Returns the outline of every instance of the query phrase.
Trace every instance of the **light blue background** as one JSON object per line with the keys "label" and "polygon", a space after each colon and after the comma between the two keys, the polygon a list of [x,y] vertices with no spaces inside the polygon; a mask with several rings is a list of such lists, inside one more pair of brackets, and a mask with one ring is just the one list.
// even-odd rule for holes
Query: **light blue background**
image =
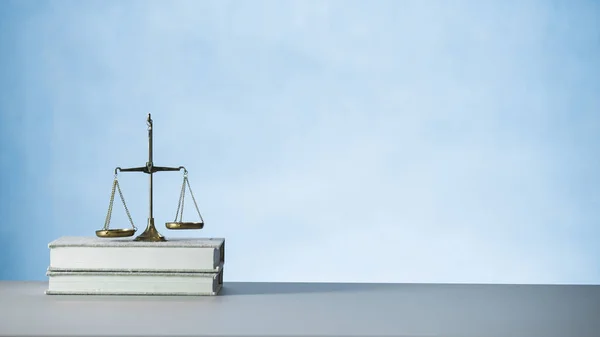
{"label": "light blue background", "polygon": [[[595,1],[220,1],[1,1],[0,6],[0,106],[1,112],[0,279],[44,280],[48,260],[47,243],[63,235],[92,235],[104,224],[114,167],[143,166],[147,159],[146,113],[151,112],[155,123],[155,166],[187,166],[193,189],[206,222],[206,229],[184,235],[223,237],[228,240],[226,281],[460,282],[535,283],[600,283],[600,4]],[[155,175],[155,216],[159,230],[168,237],[183,234],[166,230],[163,223],[174,218],[182,175],[175,172]],[[119,181],[137,226],[144,229],[147,213],[147,174],[122,173]],[[113,218],[114,227],[128,226],[125,214],[117,198]],[[185,217],[194,220],[193,207],[187,203]]]}

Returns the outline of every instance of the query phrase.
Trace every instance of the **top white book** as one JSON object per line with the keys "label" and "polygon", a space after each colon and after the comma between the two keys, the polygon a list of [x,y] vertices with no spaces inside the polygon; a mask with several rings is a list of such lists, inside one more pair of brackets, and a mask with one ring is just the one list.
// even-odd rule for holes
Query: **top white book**
{"label": "top white book", "polygon": [[142,242],[119,238],[73,237],[65,236],[49,243],[50,253],[50,262],[49,271],[108,271],[171,272],[217,272],[221,270],[224,264],[225,244],[225,238],[171,238],[167,241],[161,242]]}

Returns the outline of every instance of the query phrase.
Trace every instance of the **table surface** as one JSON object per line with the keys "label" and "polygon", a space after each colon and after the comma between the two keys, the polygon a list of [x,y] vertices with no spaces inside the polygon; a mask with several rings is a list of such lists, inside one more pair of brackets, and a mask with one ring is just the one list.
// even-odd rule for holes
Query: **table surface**
{"label": "table surface", "polygon": [[174,336],[178,335],[263,336],[275,335],[300,336],[475,336],[479,337],[492,336],[563,337],[600,336],[600,286],[584,285],[497,285],[447,284],[370,284],[310,283],[246,283],[225,282],[221,295],[210,297],[106,296],[45,296],[46,282],[22,282],[0,281],[0,335],[54,336],[91,335]]}

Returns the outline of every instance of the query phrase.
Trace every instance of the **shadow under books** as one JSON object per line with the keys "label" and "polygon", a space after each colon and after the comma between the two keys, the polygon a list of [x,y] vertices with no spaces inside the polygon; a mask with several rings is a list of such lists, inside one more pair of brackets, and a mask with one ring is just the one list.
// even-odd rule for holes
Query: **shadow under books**
{"label": "shadow under books", "polygon": [[219,296],[259,295],[293,294],[310,293],[352,292],[370,290],[384,288],[387,284],[363,283],[315,283],[305,282],[301,283],[283,282],[274,283],[266,282],[228,282],[224,284]]}

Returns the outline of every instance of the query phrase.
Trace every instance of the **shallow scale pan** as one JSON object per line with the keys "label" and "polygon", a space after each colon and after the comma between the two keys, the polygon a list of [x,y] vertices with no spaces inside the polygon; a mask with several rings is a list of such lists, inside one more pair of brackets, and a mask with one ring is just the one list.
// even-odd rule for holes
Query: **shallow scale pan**
{"label": "shallow scale pan", "polygon": [[165,225],[167,229],[176,230],[197,229],[202,229],[205,223],[201,222],[167,222]]}
{"label": "shallow scale pan", "polygon": [[112,237],[129,237],[134,235],[136,231],[135,229],[131,228],[129,229],[117,229],[97,230],[95,234],[99,237],[107,238]]}

